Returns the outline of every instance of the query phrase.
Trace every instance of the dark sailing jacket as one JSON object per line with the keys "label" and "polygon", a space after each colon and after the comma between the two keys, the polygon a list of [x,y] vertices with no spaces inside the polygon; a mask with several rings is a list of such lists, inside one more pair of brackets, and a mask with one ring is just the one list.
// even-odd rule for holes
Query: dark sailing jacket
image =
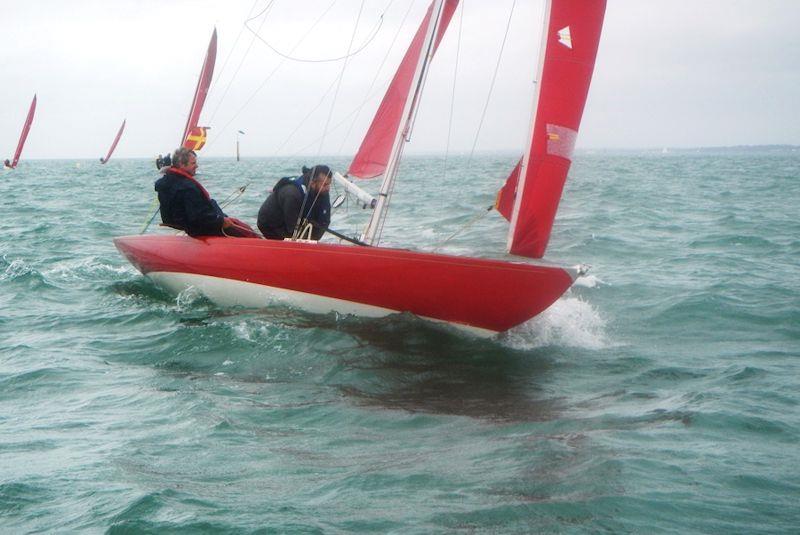
{"label": "dark sailing jacket", "polygon": [[222,226],[225,215],[221,209],[197,180],[179,169],[170,167],[161,178],[156,181],[155,186],[160,204],[160,212],[163,223],[186,231],[189,236],[222,236]]}
{"label": "dark sailing jacket", "polygon": [[[309,178],[299,177],[284,177],[277,182],[272,191],[260,208],[258,215],[258,228],[267,239],[282,239],[292,237],[302,208],[303,212],[303,220],[309,220],[327,227],[330,223],[330,199],[327,193],[318,194],[308,189]],[[312,239],[319,240],[324,233],[323,229],[315,226],[312,232]]]}

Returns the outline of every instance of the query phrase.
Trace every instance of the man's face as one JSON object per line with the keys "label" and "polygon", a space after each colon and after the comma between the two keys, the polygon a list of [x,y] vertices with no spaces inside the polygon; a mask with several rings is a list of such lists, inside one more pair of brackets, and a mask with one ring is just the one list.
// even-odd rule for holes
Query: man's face
{"label": "man's face", "polygon": [[328,193],[330,189],[331,183],[331,178],[324,174],[325,173],[321,173],[310,183],[311,189],[320,193]]}
{"label": "man's face", "polygon": [[192,176],[194,176],[198,167],[197,160],[196,156],[194,154],[190,154],[188,163],[184,166],[180,167]]}

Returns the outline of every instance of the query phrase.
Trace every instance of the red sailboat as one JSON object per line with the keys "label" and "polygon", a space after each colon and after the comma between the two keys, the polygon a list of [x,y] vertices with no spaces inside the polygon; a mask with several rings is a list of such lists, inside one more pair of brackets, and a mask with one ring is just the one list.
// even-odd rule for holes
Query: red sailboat
{"label": "red sailboat", "polygon": [[[525,261],[513,262],[420,252],[378,246],[402,151],[408,136],[429,64],[457,6],[459,0],[434,0],[398,69],[348,173],[355,178],[383,177],[370,222],[361,238],[368,246],[338,245],[298,240],[281,241],[214,237],[196,239],[185,236],[128,236],[115,239],[116,246],[134,266],[159,284],[177,293],[192,285],[217,304],[262,308],[278,301],[317,313],[335,312],[373,317],[402,312],[487,335],[507,330],[539,314],[559,298],[579,276],[580,268]],[[497,209],[511,222],[507,247],[512,254],[537,259],[543,257],[571,157],[594,66],[605,8],[605,0],[547,0],[534,115],[526,152],[498,195]]]}
{"label": "red sailboat", "polygon": [[216,57],[217,47],[217,34],[216,27],[213,31],[198,81],[187,121],[181,140],[181,144],[193,150],[199,150],[205,145],[207,127],[198,127],[199,120],[210,86],[212,80]]}
{"label": "red sailboat", "polygon": [[126,124],[126,120],[124,120],[120,127],[111,146],[108,151],[105,157],[100,159],[101,164],[104,164],[108,162],[116,147],[119,141],[124,130]]}
{"label": "red sailboat", "polygon": [[35,94],[31,103],[29,109],[18,143],[13,159],[11,161],[5,160],[4,165],[8,168],[16,168],[23,150],[27,137],[33,121],[37,102],[37,96]]}

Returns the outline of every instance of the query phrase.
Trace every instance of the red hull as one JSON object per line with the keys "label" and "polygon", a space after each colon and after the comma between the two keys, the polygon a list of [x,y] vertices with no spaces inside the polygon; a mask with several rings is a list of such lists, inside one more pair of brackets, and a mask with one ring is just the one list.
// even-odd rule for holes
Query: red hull
{"label": "red hull", "polygon": [[573,277],[565,268],[416,252],[406,250],[300,242],[214,237],[196,239],[185,236],[148,235],[119,237],[114,240],[118,249],[144,274],[160,272],[202,275],[251,283],[382,308],[475,328],[499,332],[507,330],[539,314],[560,297],[572,285]]}

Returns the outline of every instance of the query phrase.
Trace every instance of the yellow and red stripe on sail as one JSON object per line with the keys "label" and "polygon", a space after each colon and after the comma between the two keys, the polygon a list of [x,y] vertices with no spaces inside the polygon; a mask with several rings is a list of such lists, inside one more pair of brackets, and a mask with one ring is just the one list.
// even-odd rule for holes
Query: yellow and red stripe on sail
{"label": "yellow and red stripe on sail", "polygon": [[207,138],[207,131],[208,127],[193,127],[189,132],[183,144],[183,147],[194,151],[198,151],[205,145]]}

